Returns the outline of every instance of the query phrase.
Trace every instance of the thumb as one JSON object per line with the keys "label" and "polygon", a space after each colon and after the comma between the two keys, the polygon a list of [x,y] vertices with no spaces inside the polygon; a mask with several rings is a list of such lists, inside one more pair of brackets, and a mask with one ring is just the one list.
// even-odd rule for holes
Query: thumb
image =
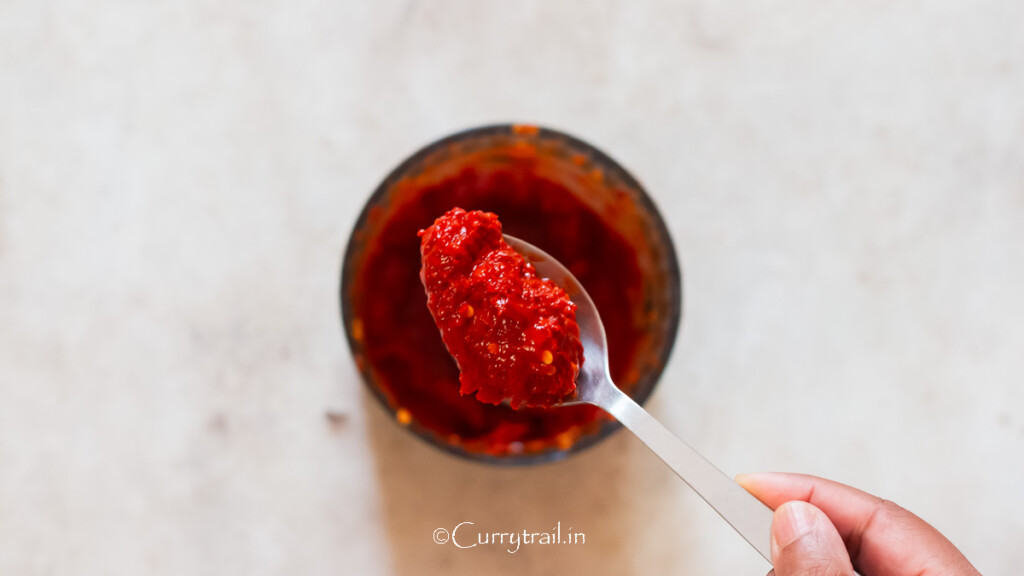
{"label": "thumb", "polygon": [[792,501],[784,504],[775,511],[772,525],[771,542],[774,569],[776,576],[803,576],[807,575],[836,576],[850,576],[854,574],[851,562],[843,541],[835,527],[823,512],[811,504],[801,501]]}

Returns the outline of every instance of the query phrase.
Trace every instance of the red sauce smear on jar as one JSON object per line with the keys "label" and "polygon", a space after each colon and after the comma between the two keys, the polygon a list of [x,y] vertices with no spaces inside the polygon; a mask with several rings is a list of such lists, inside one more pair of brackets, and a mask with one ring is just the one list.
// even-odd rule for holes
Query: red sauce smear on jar
{"label": "red sauce smear on jar", "polygon": [[353,270],[351,336],[362,345],[357,364],[369,373],[403,425],[414,424],[445,442],[469,452],[502,455],[542,452],[553,449],[568,449],[580,438],[595,432],[609,418],[597,407],[581,405],[551,409],[487,404],[459,393],[459,367],[448,352],[426,304],[427,299],[419,275],[421,264],[419,231],[431,225],[435,218],[455,206],[499,213],[504,232],[539,246],[570,269],[594,301],[606,329],[611,376],[627,393],[635,383],[635,374],[642,362],[637,345],[643,338],[644,322],[630,303],[643,300],[643,280],[632,239],[627,238],[563,184],[538,172],[530,159],[499,168],[480,169],[470,164],[441,179],[408,178],[394,185],[387,202],[373,207],[361,237],[364,252]]}
{"label": "red sauce smear on jar", "polygon": [[453,208],[420,233],[422,266],[420,276],[427,295],[427,305],[448,350],[460,367],[460,393],[490,404],[508,403],[513,409],[528,406],[552,406],[572,394],[583,354],[575,312],[576,307],[563,289],[549,279],[540,278],[531,264],[505,242],[497,214]]}

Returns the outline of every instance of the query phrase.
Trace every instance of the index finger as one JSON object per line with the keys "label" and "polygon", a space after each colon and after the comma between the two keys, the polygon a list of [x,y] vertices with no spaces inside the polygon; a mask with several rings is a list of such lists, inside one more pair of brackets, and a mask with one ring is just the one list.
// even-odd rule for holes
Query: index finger
{"label": "index finger", "polygon": [[788,501],[797,500],[808,502],[822,510],[834,524],[845,542],[854,566],[863,573],[875,576],[914,574],[954,574],[975,575],[979,574],[952,543],[928,523],[900,506],[849,486],[810,475],[775,473],[737,475],[736,481],[757,498],[773,509]]}

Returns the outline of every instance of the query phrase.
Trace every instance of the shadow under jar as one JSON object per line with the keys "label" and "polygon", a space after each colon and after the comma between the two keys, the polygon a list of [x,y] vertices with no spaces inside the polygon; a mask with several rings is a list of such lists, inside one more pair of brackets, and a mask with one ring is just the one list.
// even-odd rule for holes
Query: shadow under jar
{"label": "shadow under jar", "polygon": [[343,263],[341,290],[342,316],[351,350],[366,384],[397,422],[435,446],[474,460],[507,464],[526,464],[562,458],[600,441],[619,426],[597,407],[587,406],[519,410],[477,402],[472,396],[459,396],[458,367],[447,352],[428,310],[420,278],[419,231],[454,206],[496,212],[506,233],[523,239],[552,254],[575,274],[595,301],[607,331],[611,374],[620,387],[641,404],[651,393],[669,357],[680,320],[682,295],[680,270],[670,237],[658,211],[638,183],[620,166],[593,146],[555,130],[512,124],[476,128],[449,136],[422,148],[391,172],[368,200],[349,239]]}

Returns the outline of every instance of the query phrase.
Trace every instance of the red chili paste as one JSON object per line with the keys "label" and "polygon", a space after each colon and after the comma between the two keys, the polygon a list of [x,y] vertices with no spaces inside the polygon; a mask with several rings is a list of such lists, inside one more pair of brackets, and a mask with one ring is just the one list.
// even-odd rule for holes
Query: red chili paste
{"label": "red chili paste", "polygon": [[351,293],[353,316],[349,332],[362,346],[357,362],[373,375],[373,380],[396,411],[400,424],[412,423],[467,451],[503,455],[569,448],[581,435],[594,432],[608,417],[596,407],[585,405],[549,409],[486,404],[459,393],[459,369],[445,346],[426,304],[426,294],[418,276],[421,264],[418,231],[431,225],[435,218],[455,206],[500,214],[504,231],[541,247],[569,268],[594,300],[606,329],[611,376],[628,393],[642,361],[637,353],[637,343],[643,340],[643,319],[631,304],[642,297],[642,278],[634,247],[612,225],[559,182],[540,174],[529,159],[503,167],[482,169],[469,165],[442,179],[409,177],[395,185],[386,203],[372,208],[365,229],[359,232],[364,252],[353,270]]}
{"label": "red chili paste", "polygon": [[583,355],[575,313],[576,307],[563,289],[550,280],[538,277],[533,266],[505,242],[497,214],[453,208],[420,233],[422,266],[420,277],[427,293],[427,305],[440,331],[443,341],[460,368],[460,394],[474,395],[478,401],[497,405],[506,400],[513,409],[525,406],[551,406],[572,394]]}

